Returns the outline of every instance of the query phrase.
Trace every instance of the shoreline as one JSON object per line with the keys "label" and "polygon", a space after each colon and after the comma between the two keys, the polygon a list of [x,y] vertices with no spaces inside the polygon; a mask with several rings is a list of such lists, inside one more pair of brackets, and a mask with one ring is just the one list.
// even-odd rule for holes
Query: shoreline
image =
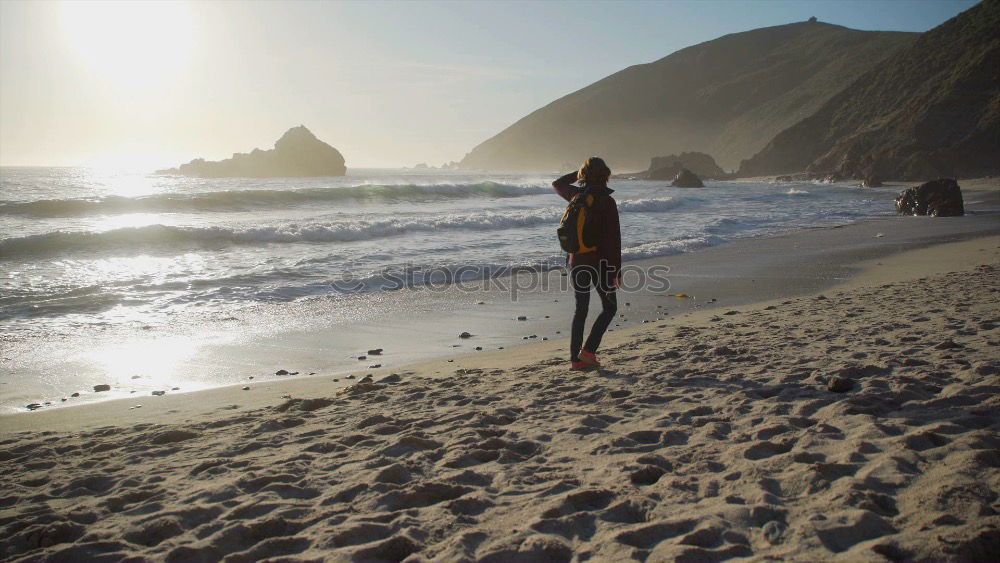
{"label": "shoreline", "polygon": [[[619,316],[649,317],[623,326],[615,321],[605,338],[610,343],[652,325],[671,326],[681,322],[711,318],[721,308],[740,310],[818,294],[823,291],[854,287],[863,280],[901,281],[872,272],[888,271],[882,264],[923,252],[949,245],[980,245],[982,249],[1000,248],[1000,226],[957,231],[946,228],[941,218],[929,225],[947,231],[945,242],[929,243],[923,239],[906,239],[899,248],[859,248],[853,243],[893,222],[909,218],[889,217],[839,226],[804,230],[761,239],[745,239],[691,253],[665,257],[673,263],[671,277],[678,282],[669,291],[651,295],[621,294]],[[515,365],[519,356],[544,349],[556,355],[568,345],[568,328],[572,295],[563,292],[564,300],[555,304],[548,294],[532,296],[534,304],[554,313],[545,323],[563,329],[546,330],[553,336],[477,352],[468,350],[484,340],[476,339],[466,347],[444,349],[429,357],[382,368],[364,368],[305,376],[280,376],[158,396],[132,395],[73,405],[58,405],[33,411],[0,414],[0,435],[26,431],[78,429],[81,424],[89,427],[154,422],[168,415],[197,416],[239,402],[239,410],[260,408],[285,395],[326,389],[336,394],[366,376],[382,377],[397,373],[441,375],[462,369],[481,369],[484,363],[499,361],[504,365]],[[832,233],[851,233],[835,246],[846,247],[827,255],[798,266],[804,271],[770,288],[755,284],[763,271],[776,266],[765,262],[752,271],[716,277],[713,273],[717,263],[746,252],[746,247],[768,250],[772,257],[784,256],[781,251],[805,246],[805,235],[815,236],[814,244],[829,240]],[[690,290],[699,286],[698,294],[723,297],[678,299],[673,294]],[[274,366],[304,363],[299,359],[286,359],[270,363]],[[193,400],[209,406],[192,411],[189,405]],[[646,259],[632,263],[662,263],[661,259]],[[707,261],[711,267],[709,274],[698,270]],[[502,314],[505,319],[517,313],[510,307]],[[947,270],[927,265],[928,271],[939,273]],[[486,319],[488,324],[496,321],[495,314]],[[959,265],[953,261],[945,261],[953,269]],[[523,303],[516,310],[532,309]],[[525,331],[540,331],[537,324]],[[933,232],[924,237],[944,236]],[[541,321],[540,314],[530,320]]]}
{"label": "shoreline", "polygon": [[[255,307],[223,321],[209,320],[194,328],[201,336],[193,355],[175,358],[172,346],[184,346],[184,327],[162,333],[133,331],[134,342],[118,355],[109,343],[120,334],[98,335],[87,346],[112,348],[105,361],[116,368],[111,374],[99,371],[97,363],[87,367],[77,388],[65,387],[40,395],[8,396],[4,403],[15,412],[0,413],[0,418],[25,413],[25,404],[52,402],[36,412],[129,398],[148,408],[153,390],[186,395],[220,387],[286,380],[273,374],[280,369],[337,380],[340,387],[350,382],[346,376],[395,372],[410,364],[437,359],[455,359],[499,349],[508,350],[532,340],[562,340],[567,332],[572,296],[556,269],[541,275],[552,284],[518,293],[516,301],[504,290],[466,292],[450,287],[441,292],[420,288],[360,295],[344,299],[320,299]],[[832,227],[803,228],[767,237],[747,237],[689,252],[625,262],[631,268],[669,267],[670,288],[662,291],[621,292],[619,316],[612,325],[612,331],[689,312],[816,292],[854,274],[854,263],[912,248],[998,232],[996,217],[1000,210],[1000,190],[984,190],[969,198],[969,213],[966,217],[934,219],[888,216]],[[76,350],[66,345],[62,360],[45,357],[47,369],[70,370]],[[8,357],[26,354],[21,366],[31,366],[32,342],[8,344]],[[166,375],[144,372],[151,367],[170,364]],[[111,384],[112,392],[93,393],[90,385]],[[384,348],[383,354],[360,360],[367,349]],[[262,318],[273,326],[270,332],[254,331]],[[468,331],[477,336],[468,340],[456,339],[457,334]],[[537,285],[537,275],[526,273],[528,283]],[[671,298],[676,293],[685,293],[690,299]],[[29,370],[20,377],[43,376]],[[77,391],[82,397],[67,397]]]}
{"label": "shoreline", "polygon": [[11,562],[80,560],[251,561],[274,558],[316,561],[569,561],[575,559],[629,561],[720,560],[737,557],[859,561],[917,560],[986,561],[995,551],[999,521],[995,491],[1000,484],[998,395],[1000,306],[1000,236],[995,234],[854,262],[860,273],[820,293],[688,313],[610,333],[601,354],[608,367],[598,372],[569,372],[554,340],[506,351],[420,364],[339,390],[320,378],[270,381],[247,393],[227,388],[167,397],[145,409],[118,412],[112,402],[3,418],[58,423],[5,429],[0,456],[12,470],[0,475],[5,520],[0,523],[0,550]]}

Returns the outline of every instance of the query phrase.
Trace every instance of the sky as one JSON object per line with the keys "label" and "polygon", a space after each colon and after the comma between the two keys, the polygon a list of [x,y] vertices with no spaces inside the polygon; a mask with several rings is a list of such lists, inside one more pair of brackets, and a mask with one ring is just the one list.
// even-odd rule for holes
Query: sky
{"label": "sky", "polygon": [[349,167],[400,167],[460,160],[470,149],[536,109],[625,67],[657,60],[681,48],[740,31],[817,18],[822,21],[865,30],[926,31],[977,3],[972,0],[930,0],[571,2],[263,2],[137,2],[0,0],[0,165],[109,166],[138,169],[173,166],[197,157],[220,159],[258,147],[267,149],[288,128],[302,124],[343,153]]}

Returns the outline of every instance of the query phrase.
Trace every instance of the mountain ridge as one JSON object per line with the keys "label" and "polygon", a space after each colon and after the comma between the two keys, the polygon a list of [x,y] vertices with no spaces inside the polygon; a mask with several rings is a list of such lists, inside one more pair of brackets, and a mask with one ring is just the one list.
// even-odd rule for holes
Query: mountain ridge
{"label": "mountain ridge", "polygon": [[688,151],[707,152],[725,167],[734,168],[743,159],[754,155],[777,133],[809,115],[846,83],[878,62],[883,56],[913,40],[917,34],[898,32],[860,31],[821,22],[800,22],[730,34],[684,48],[652,62],[629,66],[537,109],[473,149],[460,163],[463,168],[540,170],[558,168],[592,154],[601,154],[617,170],[644,168],[652,157]]}
{"label": "mountain ridge", "polygon": [[806,171],[813,175],[860,178],[872,177],[919,181],[944,176],[974,176],[1000,173],[1000,62],[1000,0],[986,0],[921,35],[915,42],[897,51],[828,100],[817,112],[775,136],[759,153],[741,163],[739,176],[754,176]]}

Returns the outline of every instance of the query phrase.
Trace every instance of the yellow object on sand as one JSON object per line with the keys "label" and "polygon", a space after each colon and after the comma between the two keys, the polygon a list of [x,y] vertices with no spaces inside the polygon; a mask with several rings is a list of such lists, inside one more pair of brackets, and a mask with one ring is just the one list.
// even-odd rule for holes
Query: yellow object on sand
{"label": "yellow object on sand", "polygon": [[680,298],[685,298],[689,297],[685,294],[683,293],[679,293],[675,295],[677,296],[675,297]]}

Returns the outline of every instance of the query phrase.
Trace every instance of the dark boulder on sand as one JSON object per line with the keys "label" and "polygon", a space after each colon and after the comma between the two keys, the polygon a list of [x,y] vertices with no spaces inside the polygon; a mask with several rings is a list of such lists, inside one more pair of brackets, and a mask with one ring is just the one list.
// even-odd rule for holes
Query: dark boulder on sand
{"label": "dark boulder on sand", "polygon": [[290,128],[275,144],[273,149],[267,150],[254,149],[251,153],[235,153],[232,158],[220,161],[209,161],[199,158],[175,168],[156,171],[160,174],[173,174],[207,178],[230,177],[307,177],[344,176],[346,172],[345,160],[337,149],[320,140],[304,126]]}
{"label": "dark boulder on sand", "polygon": [[829,379],[827,386],[829,391],[839,393],[843,393],[852,389],[854,385],[853,381],[849,378],[838,375],[835,375]]}
{"label": "dark boulder on sand", "polygon": [[674,178],[671,184],[672,187],[695,188],[705,187],[704,185],[699,177],[689,170],[683,168]]}
{"label": "dark boulder on sand", "polygon": [[906,189],[897,196],[895,202],[897,213],[905,215],[933,216],[942,217],[964,215],[964,205],[960,187],[955,179],[943,178]]}

